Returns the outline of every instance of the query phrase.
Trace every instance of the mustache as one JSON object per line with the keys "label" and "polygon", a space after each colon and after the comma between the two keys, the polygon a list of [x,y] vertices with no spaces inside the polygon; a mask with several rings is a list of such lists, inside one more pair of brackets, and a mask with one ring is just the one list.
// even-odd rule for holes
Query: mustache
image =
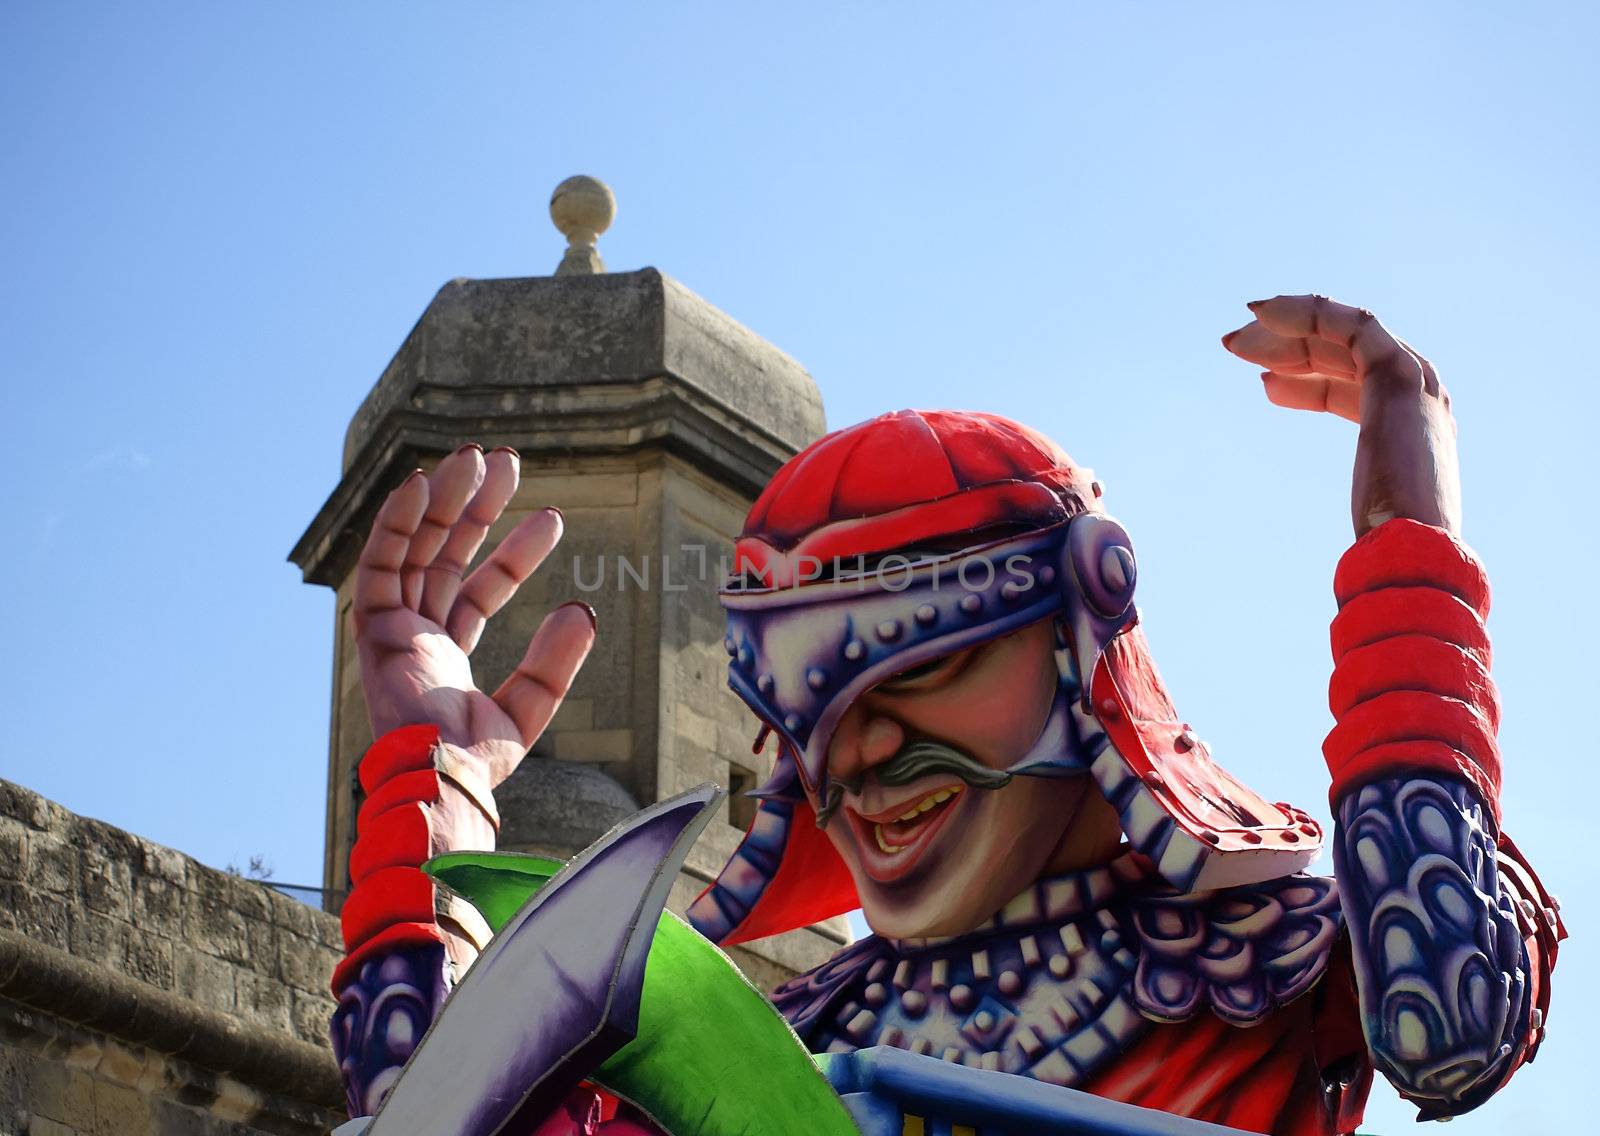
{"label": "mustache", "polygon": [[845,792],[860,794],[869,776],[885,787],[900,787],[929,775],[944,773],[953,774],[969,787],[992,790],[1002,788],[1013,779],[1011,773],[989,767],[956,748],[935,741],[919,740],[905,747],[891,758],[855,779],[831,778],[827,791],[827,799],[817,813],[818,828],[825,827],[842,803]]}

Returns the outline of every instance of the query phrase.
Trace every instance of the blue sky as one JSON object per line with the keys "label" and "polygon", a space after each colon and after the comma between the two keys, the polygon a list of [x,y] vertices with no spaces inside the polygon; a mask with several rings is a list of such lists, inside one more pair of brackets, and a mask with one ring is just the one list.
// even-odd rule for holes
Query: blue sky
{"label": "blue sky", "polygon": [[[336,482],[347,419],[435,290],[449,278],[545,274],[561,252],[544,210],[551,186],[574,171],[608,179],[621,205],[601,248],[613,268],[660,267],[800,359],[815,374],[835,426],[903,405],[985,408],[1036,424],[1099,471],[1141,554],[1141,608],[1177,702],[1222,759],[1262,792],[1326,813],[1323,737],[1331,567],[1347,543],[1352,426],[1266,406],[1254,371],[1223,353],[1216,337],[1246,320],[1245,300],[1315,290],[1370,307],[1438,364],[1456,403],[1465,471],[1466,531],[1495,579],[1496,674],[1505,700],[1506,825],[1563,900],[1575,937],[1563,953],[1548,1046],[1505,1095],[1452,1132],[1575,1130],[1597,1004],[1593,936],[1594,679],[1593,318],[1597,267],[1595,9],[1579,4],[803,5],[761,14],[748,5],[10,4],[0,11],[0,413],[11,451],[0,478],[12,533],[0,583],[12,603],[0,676],[12,706],[0,775],[219,865],[263,852],[284,881],[319,877],[331,635],[330,594],[301,584],[284,555]],[[1379,1089],[1367,1128],[1403,1132],[1412,1114]]]}

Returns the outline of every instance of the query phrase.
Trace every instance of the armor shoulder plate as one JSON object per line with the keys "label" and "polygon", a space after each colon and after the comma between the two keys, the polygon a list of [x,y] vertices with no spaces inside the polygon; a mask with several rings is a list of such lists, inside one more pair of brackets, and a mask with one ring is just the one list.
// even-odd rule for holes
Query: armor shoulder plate
{"label": "armor shoulder plate", "polygon": [[1140,897],[1129,904],[1139,958],[1134,981],[1134,1002],[1143,1015],[1161,1023],[1189,1020],[1206,1003],[1223,1021],[1240,1026],[1252,1025],[1313,987],[1323,977],[1343,922],[1335,880],[1298,874],[1275,880],[1216,891]]}

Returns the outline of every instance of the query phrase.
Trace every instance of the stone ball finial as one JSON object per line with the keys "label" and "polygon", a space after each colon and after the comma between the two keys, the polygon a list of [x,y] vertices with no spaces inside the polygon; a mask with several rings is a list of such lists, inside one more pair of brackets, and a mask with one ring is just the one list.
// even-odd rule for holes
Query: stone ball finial
{"label": "stone ball finial", "polygon": [[616,208],[615,198],[610,188],[598,179],[578,174],[563,181],[553,191],[549,206],[550,216],[555,226],[567,238],[568,247],[555,272],[555,276],[604,273],[606,268],[595,246],[599,235],[607,230],[615,218]]}

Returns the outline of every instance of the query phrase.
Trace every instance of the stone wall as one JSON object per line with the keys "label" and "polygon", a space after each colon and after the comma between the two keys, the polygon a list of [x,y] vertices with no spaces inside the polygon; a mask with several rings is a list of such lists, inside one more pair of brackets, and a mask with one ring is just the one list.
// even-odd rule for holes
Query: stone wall
{"label": "stone wall", "polygon": [[327,982],[341,951],[337,920],[253,881],[240,879],[102,822],[78,816],[24,788],[0,779],[0,1136],[143,1136],[214,1136],[251,1133],[324,1134],[343,1119],[342,1096],[326,1033],[332,1006]]}

